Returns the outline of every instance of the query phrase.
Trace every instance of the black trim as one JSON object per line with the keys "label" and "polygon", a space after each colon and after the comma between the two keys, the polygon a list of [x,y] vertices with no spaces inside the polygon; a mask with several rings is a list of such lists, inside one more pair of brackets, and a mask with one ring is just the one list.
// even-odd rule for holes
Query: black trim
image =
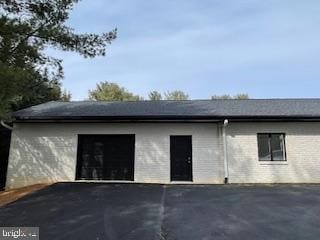
{"label": "black trim", "polygon": [[[286,139],[286,134],[282,132],[264,132],[266,133],[262,132],[261,133],[257,133],[257,137],[258,151],[258,155],[259,161],[264,162],[271,162],[269,161],[276,162],[286,162],[287,160],[286,148],[286,144],[285,137]],[[270,145],[271,136],[274,135],[283,135],[283,139],[284,153],[284,159],[282,160],[274,160],[273,157],[273,153],[272,149],[270,149],[271,160],[264,160],[260,159],[259,152],[259,135],[268,135],[268,140]],[[271,146],[269,147],[271,148]]]}
{"label": "black trim", "polygon": [[155,115],[151,116],[54,116],[32,117],[22,117],[16,116],[14,122],[75,122],[192,122],[196,121],[211,122],[218,122],[227,119],[232,122],[280,122],[290,122],[294,121],[301,122],[309,122],[320,121],[320,116],[304,116],[300,115],[296,116],[223,116],[193,115],[186,115],[182,116],[176,115]]}
{"label": "black trim", "polygon": [[6,184],[7,176],[8,163],[9,153],[11,141],[11,131],[5,128],[0,125],[0,191],[4,189]]}
{"label": "black trim", "polygon": [[77,146],[76,161],[76,169],[75,173],[74,177],[75,176],[74,180],[77,181],[78,175],[79,170],[80,172],[80,166],[79,162],[80,154],[80,144],[81,146],[80,141],[81,141],[78,133],[77,136]]}
{"label": "black trim", "polygon": [[[77,156],[76,169],[75,180],[83,180],[81,176],[81,172],[82,162],[80,162],[80,159],[82,151],[82,142],[84,138],[84,137],[88,136],[89,137],[95,137],[95,136],[100,137],[107,136],[105,137],[120,136],[127,136],[133,138],[133,144],[132,155],[133,153],[132,160],[132,167],[131,171],[132,171],[130,175],[130,179],[120,180],[115,179],[114,181],[131,181],[133,182],[135,178],[135,141],[136,139],[135,134],[78,134],[77,136],[78,140],[77,151]],[[105,174],[101,180],[108,180],[112,181],[112,179],[109,179],[105,178]],[[105,161],[105,157],[103,160]],[[89,181],[92,179],[88,179]]]}
{"label": "black trim", "polygon": [[[170,181],[173,182],[177,181],[188,182],[193,182],[193,146],[192,135],[170,135]],[[183,165],[190,167],[189,168],[188,173],[185,175],[183,179],[181,179],[181,176],[173,176],[177,173],[173,172],[173,157],[174,159],[173,153],[172,146],[175,138],[176,139],[178,138],[184,138],[188,140],[190,144],[189,152],[190,156],[190,165],[188,166],[188,164],[189,163],[184,162],[185,164]],[[177,169],[179,169],[182,167],[180,166],[181,167]]]}
{"label": "black trim", "polygon": [[200,120],[195,119],[193,120],[184,119],[178,120],[171,120],[167,119],[161,120],[71,120],[65,119],[67,120],[15,120],[14,123],[216,123],[221,122],[221,120],[217,120],[211,119],[213,120],[208,119],[207,121],[206,119]]}

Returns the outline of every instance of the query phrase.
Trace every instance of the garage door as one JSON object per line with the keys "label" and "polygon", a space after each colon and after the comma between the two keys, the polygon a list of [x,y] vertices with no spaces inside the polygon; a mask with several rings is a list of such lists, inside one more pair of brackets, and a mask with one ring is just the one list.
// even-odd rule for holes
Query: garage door
{"label": "garage door", "polygon": [[78,135],[78,148],[77,171],[77,180],[125,180],[134,181],[134,155],[135,135]]}

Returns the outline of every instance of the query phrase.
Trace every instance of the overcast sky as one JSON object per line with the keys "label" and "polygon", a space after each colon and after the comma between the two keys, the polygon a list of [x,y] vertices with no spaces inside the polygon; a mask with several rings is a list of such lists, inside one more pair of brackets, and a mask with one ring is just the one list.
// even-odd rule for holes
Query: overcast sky
{"label": "overcast sky", "polygon": [[55,55],[63,59],[65,74],[63,87],[71,91],[73,100],[81,100],[87,98],[88,90],[94,88],[97,82],[104,81],[115,82],[135,93],[147,97],[148,92],[152,90],[164,91],[177,89],[185,91],[194,99],[203,99],[215,94],[228,94],[247,93],[253,98],[316,97],[320,97],[320,0],[179,0],[84,0],[77,4],[71,14],[69,24],[78,32],[90,32],[101,33],[118,27],[118,37],[109,48],[107,56],[93,59],[85,59],[77,54],[66,52],[54,52]]}

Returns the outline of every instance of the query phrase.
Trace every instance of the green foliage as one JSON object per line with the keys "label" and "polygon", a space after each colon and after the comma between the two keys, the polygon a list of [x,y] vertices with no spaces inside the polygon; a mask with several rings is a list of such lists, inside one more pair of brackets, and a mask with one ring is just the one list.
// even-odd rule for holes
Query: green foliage
{"label": "green foliage", "polygon": [[245,93],[239,93],[241,94],[237,94],[233,96],[232,96],[228,94],[220,95],[213,95],[211,98],[212,100],[217,99],[249,99],[249,95]]}
{"label": "green foliage", "polygon": [[[17,30],[18,41],[8,49],[8,57],[13,56],[20,47],[28,41],[30,46],[32,47],[36,46],[38,50],[42,50],[46,43],[62,50],[75,51],[86,57],[104,56],[106,52],[106,45],[116,38],[116,29],[110,32],[107,32],[100,35],[96,34],[76,34],[73,29],[65,25],[65,23],[68,19],[70,11],[78,0],[57,0],[53,1],[47,0],[0,0],[0,6],[4,12],[11,14],[2,16],[5,22],[10,23],[10,28],[13,24]],[[49,58],[38,52],[37,55],[44,61],[48,61]]]}
{"label": "green foliage", "polygon": [[[164,94],[164,100],[188,100],[189,98],[188,94],[184,93],[184,92],[179,90],[175,90],[173,91],[169,91],[165,93]],[[149,100],[162,100],[163,98],[161,93],[157,91],[152,91],[148,94]]]}
{"label": "green foliage", "polygon": [[138,95],[135,95],[124,88],[115,83],[103,82],[100,83],[96,85],[96,89],[92,90],[89,91],[89,98],[90,100],[101,101],[134,101],[143,100],[143,98]]}
{"label": "green foliage", "polygon": [[61,94],[59,81],[51,80],[42,76],[31,68],[23,68],[11,66],[8,66],[0,62],[0,117],[9,120],[11,112],[28,106],[41,103],[47,101],[60,99],[60,94]]}
{"label": "green foliage", "polygon": [[154,100],[152,101],[158,100],[162,100],[162,96],[160,92],[156,91],[152,91],[148,94],[149,100]]}
{"label": "green foliage", "polygon": [[179,90],[174,90],[176,91],[169,91],[164,94],[165,95],[165,99],[168,100],[187,100],[189,99],[189,95],[185,93],[184,92]]}
{"label": "green foliage", "polygon": [[234,99],[249,99],[250,98],[248,94],[244,93],[241,93],[236,95],[235,94]]}
{"label": "green foliage", "polygon": [[64,90],[61,95],[60,99],[63,101],[68,102],[70,101],[72,96],[70,92],[66,90]]}
{"label": "green foliage", "polygon": [[116,37],[116,29],[112,31],[101,34],[78,34],[71,28],[66,25],[70,11],[78,0],[0,0],[0,119],[10,115],[10,112],[20,108],[52,100],[56,100],[60,99],[65,100],[71,97],[63,94],[60,87],[60,81],[63,77],[62,60],[48,56],[43,52],[47,47],[51,47],[65,51],[74,51],[85,57],[105,56],[106,52],[106,48]]}

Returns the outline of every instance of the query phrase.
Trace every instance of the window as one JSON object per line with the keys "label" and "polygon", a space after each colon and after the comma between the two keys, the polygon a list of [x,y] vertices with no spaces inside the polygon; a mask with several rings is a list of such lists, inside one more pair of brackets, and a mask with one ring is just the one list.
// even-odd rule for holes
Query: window
{"label": "window", "polygon": [[285,134],[281,133],[258,133],[258,145],[259,161],[286,161],[285,140]]}

